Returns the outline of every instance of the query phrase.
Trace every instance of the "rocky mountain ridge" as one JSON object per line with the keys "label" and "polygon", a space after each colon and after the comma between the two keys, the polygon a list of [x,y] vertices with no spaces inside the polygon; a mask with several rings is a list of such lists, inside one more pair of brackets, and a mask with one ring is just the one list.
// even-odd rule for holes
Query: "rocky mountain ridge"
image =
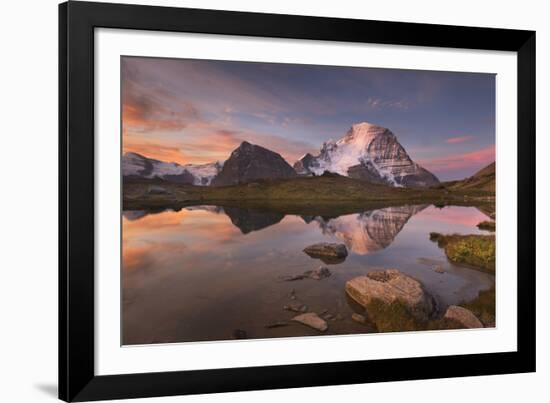
{"label": "rocky mountain ridge", "polygon": [[186,184],[190,184],[202,186],[208,186],[214,177],[216,177],[223,167],[223,163],[217,162],[205,164],[189,164],[183,165],[173,162],[169,163],[154,159],[149,158],[137,153],[131,152],[123,154],[122,161],[122,176],[128,178],[139,178],[154,179],[156,178],[172,182]]}
{"label": "rocky mountain ridge", "polygon": [[352,126],[342,138],[336,141],[331,140],[324,143],[317,156],[307,153],[291,167],[280,154],[266,148],[244,141],[235,149],[224,163],[217,162],[199,165],[170,163],[148,158],[133,152],[126,153],[122,160],[122,172],[124,177],[153,179],[157,178],[171,182],[204,186],[228,186],[263,179],[291,178],[298,176],[319,176],[328,173],[352,178],[376,184],[382,184],[394,187],[429,187],[439,184],[437,177],[413,161],[393,133],[389,129],[363,121]]}
{"label": "rocky mountain ridge", "polygon": [[366,122],[362,122],[352,126],[344,136],[337,141],[329,141],[324,143],[318,156],[314,156],[308,153],[295,163],[294,167],[298,174],[305,175],[320,175],[327,171],[354,178],[397,187],[424,187],[436,185],[440,182],[434,175],[413,161],[399,142],[396,137],[389,129]]}
{"label": "rocky mountain ridge", "polygon": [[281,155],[265,148],[243,141],[238,148],[233,151],[220,172],[211,182],[211,186],[222,186],[233,185],[260,179],[288,178],[296,176],[296,172],[284,159]]}

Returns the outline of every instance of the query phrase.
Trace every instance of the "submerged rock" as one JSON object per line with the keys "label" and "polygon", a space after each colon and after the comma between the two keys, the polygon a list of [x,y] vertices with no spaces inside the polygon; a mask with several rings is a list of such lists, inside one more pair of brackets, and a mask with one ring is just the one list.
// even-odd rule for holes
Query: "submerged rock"
{"label": "submerged rock", "polygon": [[294,301],[284,306],[283,309],[288,311],[297,312],[306,312],[307,310],[307,306],[299,302],[296,302]]}
{"label": "submerged rock", "polygon": [[321,318],[315,313],[305,313],[292,318],[292,320],[303,324],[319,331],[322,332],[326,331],[328,329],[328,325],[325,320]]}
{"label": "submerged rock", "polygon": [[322,266],[312,271],[308,271],[303,274],[307,274],[309,278],[317,280],[320,280],[324,278],[330,277],[332,273],[331,272],[327,267]]}
{"label": "submerged rock", "polygon": [[352,299],[367,309],[369,304],[374,300],[378,300],[386,304],[390,304],[396,301],[403,303],[415,317],[422,319],[426,319],[433,315],[435,308],[435,302],[432,296],[427,293],[420,282],[410,276],[406,275],[395,269],[389,269],[369,273],[365,276],[356,277],[348,281],[345,286],[346,292]]}
{"label": "submerged rock", "polygon": [[330,277],[332,273],[328,268],[322,266],[314,270],[307,271],[302,274],[280,277],[284,281],[295,281],[305,279],[309,279],[320,280],[324,278]]}
{"label": "submerged rock", "polygon": [[327,243],[323,242],[307,246],[303,251],[311,257],[318,258],[340,259],[344,259],[347,257],[348,253],[346,246],[343,244],[331,243]]}
{"label": "submerged rock", "polygon": [[444,316],[444,318],[453,320],[461,324],[467,328],[482,328],[484,327],[480,320],[469,310],[465,308],[451,304],[448,308]]}
{"label": "submerged rock", "polygon": [[442,266],[438,265],[434,267],[434,271],[437,273],[441,274],[445,273],[445,272]]}

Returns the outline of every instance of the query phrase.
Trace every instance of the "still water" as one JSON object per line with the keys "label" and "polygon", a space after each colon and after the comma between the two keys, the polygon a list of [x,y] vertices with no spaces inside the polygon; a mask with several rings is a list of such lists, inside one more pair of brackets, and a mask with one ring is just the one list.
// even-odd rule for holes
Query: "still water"
{"label": "still water", "polygon": [[[318,335],[317,331],[296,323],[287,326],[272,328],[265,327],[275,322],[287,321],[297,314],[282,309],[293,299],[308,306],[308,311],[330,315],[328,334],[348,334],[369,332],[368,328],[351,320],[354,307],[345,295],[344,284],[351,278],[384,268],[396,268],[422,282],[428,292],[436,298],[441,310],[450,305],[475,298],[479,291],[494,286],[494,275],[450,264],[437,244],[429,240],[429,232],[469,234],[484,233],[475,226],[489,217],[473,207],[437,207],[426,205],[384,208],[336,217],[301,216],[216,206],[194,206],[175,211],[150,212],[146,211],[123,211],[123,251],[122,296],[123,344],[139,344],[219,340],[229,340],[244,330],[247,338],[261,338]],[[304,247],[318,242],[338,242],[347,245],[349,255],[344,262],[328,265],[303,253]],[[299,274],[321,266],[327,266],[333,274],[321,280],[282,281],[280,277]],[[436,265],[443,266],[445,273],[441,274],[434,271]]]}

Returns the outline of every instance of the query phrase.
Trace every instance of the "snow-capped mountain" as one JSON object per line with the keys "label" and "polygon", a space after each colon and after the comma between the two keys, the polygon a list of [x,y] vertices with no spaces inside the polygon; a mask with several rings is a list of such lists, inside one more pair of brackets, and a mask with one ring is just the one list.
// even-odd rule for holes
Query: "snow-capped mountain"
{"label": "snow-capped mountain", "polygon": [[343,138],[335,142],[331,140],[324,143],[318,156],[314,156],[308,153],[294,164],[294,169],[301,175],[320,175],[327,171],[351,177],[394,186],[420,187],[438,184],[439,180],[431,173],[413,161],[398,141],[396,137],[389,129],[366,122],[362,122],[352,126]]}
{"label": "snow-capped mountain", "polygon": [[205,164],[190,164],[182,165],[173,162],[169,163],[149,158],[134,152],[128,152],[122,156],[122,173],[124,177],[133,178],[147,178],[149,179],[158,178],[173,182],[206,186],[210,185],[213,178],[216,177],[223,167],[223,163],[217,162]]}

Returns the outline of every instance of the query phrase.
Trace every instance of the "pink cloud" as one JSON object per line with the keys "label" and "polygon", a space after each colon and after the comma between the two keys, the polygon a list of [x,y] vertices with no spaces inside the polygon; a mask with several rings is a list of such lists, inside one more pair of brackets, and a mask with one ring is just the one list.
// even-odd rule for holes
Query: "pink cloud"
{"label": "pink cloud", "polygon": [[421,165],[429,170],[436,172],[445,172],[475,167],[476,168],[480,168],[494,161],[495,161],[495,146],[492,145],[485,148],[471,152],[451,155],[439,158],[426,159],[419,162]]}
{"label": "pink cloud", "polygon": [[452,137],[447,139],[446,142],[451,144],[460,143],[466,142],[474,138],[473,136],[458,136],[456,137]]}

